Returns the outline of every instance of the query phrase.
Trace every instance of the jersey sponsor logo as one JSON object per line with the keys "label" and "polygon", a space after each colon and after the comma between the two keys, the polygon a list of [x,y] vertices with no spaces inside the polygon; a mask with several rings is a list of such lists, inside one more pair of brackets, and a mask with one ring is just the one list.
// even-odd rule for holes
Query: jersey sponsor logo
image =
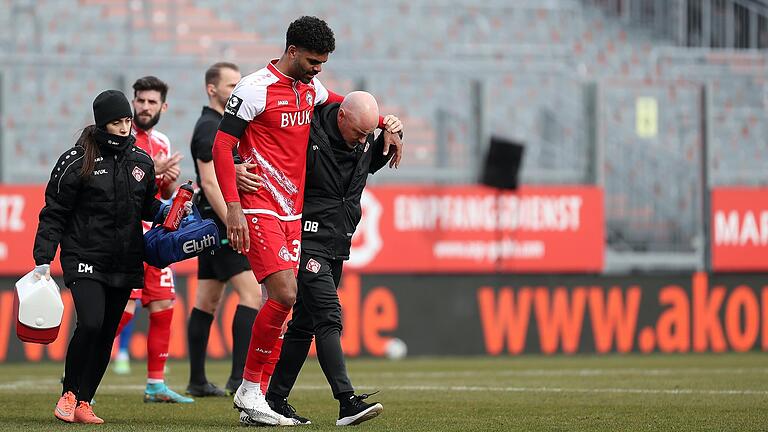
{"label": "jersey sponsor logo", "polygon": [[281,128],[306,125],[310,123],[312,110],[309,109],[304,111],[288,113],[281,113]]}
{"label": "jersey sponsor logo", "polygon": [[317,273],[319,272],[321,268],[321,264],[312,258],[307,262],[306,269],[309,271],[313,273]]}
{"label": "jersey sponsor logo", "polygon": [[99,175],[106,174],[108,173],[106,169],[102,169],[98,170],[94,170],[93,175],[95,176]]}
{"label": "jersey sponsor logo", "polygon": [[308,104],[308,105],[313,106],[313,98],[312,94],[308,92],[306,95],[306,100]]}
{"label": "jersey sponsor logo", "polygon": [[225,108],[225,112],[230,114],[232,115],[236,115],[242,103],[242,99],[234,95],[232,95],[229,100]]}
{"label": "jersey sponsor logo", "polygon": [[280,250],[278,254],[279,257],[285,261],[289,261],[291,260],[291,256],[286,246],[284,245],[283,245]]}
{"label": "jersey sponsor logo", "polygon": [[145,176],[145,172],[141,169],[138,167],[136,165],[132,171],[132,174],[135,179],[140,182],[143,178]]}
{"label": "jersey sponsor logo", "polygon": [[278,100],[277,102],[277,106],[285,106],[289,104],[289,101],[287,100]]}
{"label": "jersey sponsor logo", "polygon": [[94,266],[83,263],[79,263],[78,266],[78,272],[81,273],[88,273],[93,274],[93,267]]}
{"label": "jersey sponsor logo", "polygon": [[209,234],[199,240],[194,240],[196,239],[189,240],[182,245],[182,249],[184,253],[188,254],[201,252],[207,247],[214,246],[215,242],[214,235]]}

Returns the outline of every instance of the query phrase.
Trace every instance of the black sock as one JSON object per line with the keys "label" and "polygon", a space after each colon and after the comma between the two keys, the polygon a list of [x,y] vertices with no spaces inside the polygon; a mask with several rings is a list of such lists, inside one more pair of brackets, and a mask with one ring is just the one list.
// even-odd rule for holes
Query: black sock
{"label": "black sock", "polygon": [[253,324],[258,313],[258,309],[251,308],[243,305],[238,305],[235,312],[232,324],[232,338],[233,342],[232,355],[232,367],[230,379],[241,380],[243,375]]}
{"label": "black sock", "polygon": [[189,384],[204,384],[207,380],[205,370],[205,359],[210,330],[214,317],[213,315],[193,307],[189,318],[187,335],[188,340],[190,367],[190,373]]}
{"label": "black sock", "polygon": [[344,404],[349,402],[349,400],[354,394],[354,392],[344,392],[333,396],[335,399],[339,400],[340,404]]}

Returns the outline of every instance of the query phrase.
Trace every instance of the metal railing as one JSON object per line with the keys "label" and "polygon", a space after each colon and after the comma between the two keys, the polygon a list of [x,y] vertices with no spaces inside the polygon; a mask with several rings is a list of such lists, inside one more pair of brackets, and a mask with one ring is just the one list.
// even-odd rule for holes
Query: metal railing
{"label": "metal railing", "polygon": [[582,0],[588,4],[598,6],[607,14],[619,17],[623,22],[648,29],[656,36],[669,39],[678,45],[692,47],[738,49],[768,49],[768,2],[760,0]]}

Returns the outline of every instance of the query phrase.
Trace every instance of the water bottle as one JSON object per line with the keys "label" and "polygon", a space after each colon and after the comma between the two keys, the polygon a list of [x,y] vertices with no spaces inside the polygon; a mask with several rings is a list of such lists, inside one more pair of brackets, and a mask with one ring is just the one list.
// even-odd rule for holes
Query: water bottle
{"label": "water bottle", "polygon": [[162,225],[167,231],[175,231],[179,228],[181,221],[185,215],[185,204],[192,199],[194,192],[191,179],[178,188],[176,195],[173,200],[170,211],[168,213]]}

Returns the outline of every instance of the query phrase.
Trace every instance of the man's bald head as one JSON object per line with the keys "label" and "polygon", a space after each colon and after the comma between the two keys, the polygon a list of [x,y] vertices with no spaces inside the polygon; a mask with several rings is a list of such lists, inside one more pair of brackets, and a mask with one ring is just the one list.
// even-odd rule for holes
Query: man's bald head
{"label": "man's bald head", "polygon": [[341,103],[337,118],[339,129],[346,143],[352,148],[359,143],[364,143],[368,135],[374,132],[378,125],[379,115],[378,105],[375,99],[371,94],[361,91],[355,91],[348,94]]}

